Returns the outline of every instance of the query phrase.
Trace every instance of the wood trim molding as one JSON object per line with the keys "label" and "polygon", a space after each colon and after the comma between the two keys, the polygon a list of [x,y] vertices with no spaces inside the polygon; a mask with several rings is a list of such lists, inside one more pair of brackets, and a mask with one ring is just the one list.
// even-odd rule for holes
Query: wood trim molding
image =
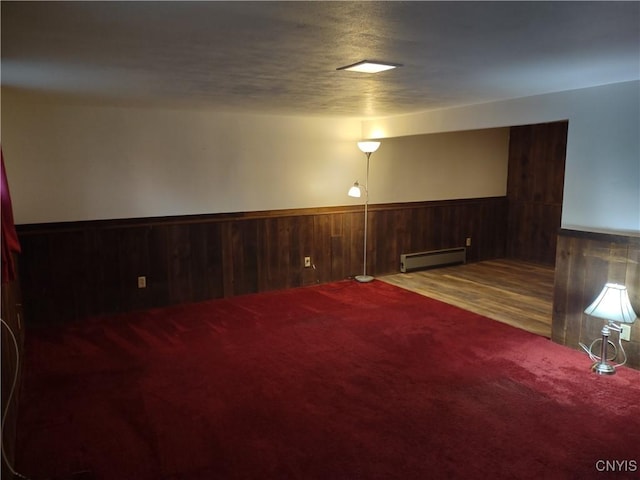
{"label": "wood trim molding", "polygon": [[[89,228],[107,229],[112,228],[122,228],[127,226],[148,227],[163,225],[182,225],[250,220],[255,219],[282,218],[291,217],[358,213],[363,210],[363,205],[321,207],[224,213],[200,214],[159,217],[143,217],[116,219],[92,220],[22,224],[15,225],[19,235],[30,235],[36,233],[58,232],[83,230]],[[498,201],[505,197],[482,197],[476,198],[395,203],[369,204],[369,212],[415,209],[470,204],[494,200]]]}
{"label": "wood trim molding", "polygon": [[625,232],[612,230],[608,231],[604,230],[591,231],[562,228],[559,232],[560,236],[599,241],[610,242],[620,244],[640,244],[640,232],[631,231]]}

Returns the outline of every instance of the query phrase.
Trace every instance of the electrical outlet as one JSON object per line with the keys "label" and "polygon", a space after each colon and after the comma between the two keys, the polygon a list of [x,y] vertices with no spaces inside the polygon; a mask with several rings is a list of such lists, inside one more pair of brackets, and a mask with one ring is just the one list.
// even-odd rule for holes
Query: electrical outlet
{"label": "electrical outlet", "polygon": [[304,259],[304,267],[306,268],[310,268],[311,266],[311,257],[309,256],[305,256]]}
{"label": "electrical outlet", "polygon": [[139,276],[137,279],[138,288],[141,289],[146,288],[146,276]]}
{"label": "electrical outlet", "polygon": [[471,237],[467,237],[466,240],[466,246],[469,247],[471,246],[472,242],[472,241]]}
{"label": "electrical outlet", "polygon": [[621,340],[630,341],[631,327],[631,325],[627,325],[623,324],[621,327],[620,338]]}

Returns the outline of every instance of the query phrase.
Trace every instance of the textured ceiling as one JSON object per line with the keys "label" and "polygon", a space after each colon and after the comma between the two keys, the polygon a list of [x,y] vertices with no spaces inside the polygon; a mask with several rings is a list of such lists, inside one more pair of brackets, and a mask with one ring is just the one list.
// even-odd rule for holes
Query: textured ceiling
{"label": "textured ceiling", "polygon": [[[5,2],[1,4],[2,24],[2,86],[63,93],[94,101],[175,106],[194,106],[244,112],[349,116],[353,117],[393,115],[640,79],[640,2]],[[367,58],[401,63],[404,67],[374,75],[340,71],[335,68]]]}

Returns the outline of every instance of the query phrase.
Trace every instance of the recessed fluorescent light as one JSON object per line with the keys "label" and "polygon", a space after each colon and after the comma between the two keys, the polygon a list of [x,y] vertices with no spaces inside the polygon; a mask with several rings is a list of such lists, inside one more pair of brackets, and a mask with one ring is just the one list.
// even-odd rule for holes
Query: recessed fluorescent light
{"label": "recessed fluorescent light", "polygon": [[401,65],[392,63],[373,61],[364,60],[353,64],[337,68],[337,70],[343,70],[354,71],[364,73],[377,73],[388,70],[393,69]]}

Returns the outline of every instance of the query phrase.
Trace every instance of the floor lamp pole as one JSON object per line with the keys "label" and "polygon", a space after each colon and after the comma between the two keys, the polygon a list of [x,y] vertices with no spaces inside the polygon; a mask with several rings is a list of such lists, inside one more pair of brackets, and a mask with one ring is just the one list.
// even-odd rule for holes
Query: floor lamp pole
{"label": "floor lamp pole", "polygon": [[363,275],[359,275],[354,278],[358,281],[363,283],[370,282],[375,278],[373,276],[367,275],[366,271],[367,265],[367,237],[368,215],[368,203],[369,199],[368,190],[369,166],[369,161],[371,152],[365,152],[367,159],[367,166],[365,184],[365,196],[364,219],[364,250],[363,271]]}

